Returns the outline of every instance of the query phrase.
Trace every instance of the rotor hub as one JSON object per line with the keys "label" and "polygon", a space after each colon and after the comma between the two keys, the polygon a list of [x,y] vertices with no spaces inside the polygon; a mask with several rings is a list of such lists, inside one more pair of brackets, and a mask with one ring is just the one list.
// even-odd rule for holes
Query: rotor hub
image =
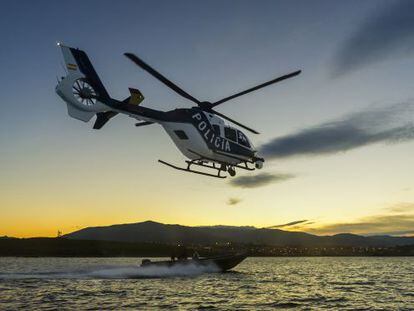
{"label": "rotor hub", "polygon": [[85,98],[85,99],[88,98],[93,98],[93,94],[94,94],[93,90],[92,90],[89,88],[85,87],[81,89],[79,93],[80,97]]}
{"label": "rotor hub", "polygon": [[199,105],[200,108],[206,110],[211,110],[212,103],[207,101],[202,101],[204,102],[200,102]]}

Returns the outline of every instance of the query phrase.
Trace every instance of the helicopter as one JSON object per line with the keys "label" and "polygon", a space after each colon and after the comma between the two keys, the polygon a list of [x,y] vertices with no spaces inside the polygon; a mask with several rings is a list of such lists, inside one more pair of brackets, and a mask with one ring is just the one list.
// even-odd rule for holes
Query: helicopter
{"label": "helicopter", "polygon": [[181,167],[162,160],[157,160],[162,164],[177,170],[219,178],[226,178],[226,172],[231,176],[236,176],[236,168],[250,171],[262,168],[265,160],[259,156],[249,138],[240,130],[225,122],[225,120],[254,134],[259,134],[257,131],[242,124],[215,110],[215,107],[233,99],[300,74],[301,70],[295,71],[214,102],[201,101],[189,94],[134,54],[130,53],[123,54],[131,61],[181,96],[197,105],[190,108],[179,108],[168,111],[161,111],[141,106],[144,96],[137,88],[129,88],[130,96],[123,100],[114,99],[109,95],[87,55],[84,51],[58,43],[64,57],[66,76],[59,78],[55,91],[66,103],[69,116],[85,122],[96,116],[93,128],[99,130],[111,119],[119,114],[125,114],[139,121],[135,125],[139,127],[158,123],[163,127],[181,153],[188,159],[185,166]]}

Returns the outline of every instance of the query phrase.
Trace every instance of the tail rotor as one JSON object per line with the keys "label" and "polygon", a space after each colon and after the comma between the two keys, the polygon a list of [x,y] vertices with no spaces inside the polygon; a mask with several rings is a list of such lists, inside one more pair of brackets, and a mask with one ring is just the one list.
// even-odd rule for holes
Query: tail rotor
{"label": "tail rotor", "polygon": [[66,67],[68,70],[67,75],[61,79],[56,87],[56,93],[64,100],[67,105],[69,115],[74,118],[82,121],[87,122],[94,116],[99,113],[111,111],[111,108],[105,104],[110,98],[99,77],[93,67],[86,53],[80,50],[65,46],[60,44]]}
{"label": "tail rotor", "polygon": [[97,103],[97,94],[93,88],[87,81],[84,77],[79,79],[75,80],[72,87],[73,94],[79,104],[81,104],[87,107],[91,107]]}

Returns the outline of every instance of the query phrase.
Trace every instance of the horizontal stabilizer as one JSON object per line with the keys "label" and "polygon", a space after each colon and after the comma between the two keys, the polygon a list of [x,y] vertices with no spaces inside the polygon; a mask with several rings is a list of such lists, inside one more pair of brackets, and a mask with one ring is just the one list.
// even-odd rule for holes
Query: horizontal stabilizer
{"label": "horizontal stabilizer", "polygon": [[101,112],[96,114],[97,116],[93,129],[101,129],[110,119],[118,114],[118,112],[113,111],[110,111],[106,112]]}

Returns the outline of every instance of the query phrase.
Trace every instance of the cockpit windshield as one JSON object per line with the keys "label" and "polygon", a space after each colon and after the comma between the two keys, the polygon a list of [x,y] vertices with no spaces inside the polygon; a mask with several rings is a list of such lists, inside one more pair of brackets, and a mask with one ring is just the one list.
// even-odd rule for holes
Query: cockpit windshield
{"label": "cockpit windshield", "polygon": [[251,148],[251,146],[248,139],[245,134],[240,131],[230,127],[224,127],[224,133],[226,138],[232,141],[236,142],[241,145],[248,148]]}
{"label": "cockpit windshield", "polygon": [[251,147],[249,141],[246,136],[245,134],[238,130],[237,129],[238,143],[244,146],[249,148]]}
{"label": "cockpit windshield", "polygon": [[237,135],[236,130],[230,127],[226,127],[224,128],[225,136],[226,138],[235,142],[237,142]]}

